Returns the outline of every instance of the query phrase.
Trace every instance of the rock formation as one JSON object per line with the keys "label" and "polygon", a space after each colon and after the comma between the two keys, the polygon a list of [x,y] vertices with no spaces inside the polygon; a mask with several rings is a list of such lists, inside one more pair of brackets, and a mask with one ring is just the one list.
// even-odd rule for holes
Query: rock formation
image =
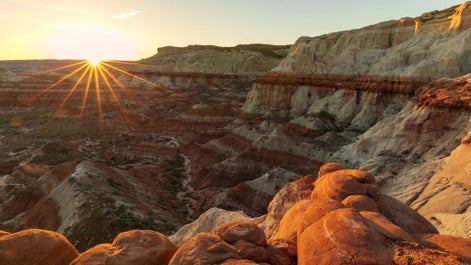
{"label": "rock formation", "polygon": [[[270,70],[274,67],[287,55],[290,45],[285,45],[250,44],[246,45],[238,45],[234,47],[221,47],[209,45],[191,45],[187,47],[162,47],[157,50],[158,54],[140,61],[148,66],[133,69],[132,72],[165,86],[175,88],[202,86],[207,87],[213,86],[225,88],[249,89],[255,77]],[[133,80],[128,80],[125,82],[133,82]]]}
{"label": "rock formation", "polygon": [[0,265],[22,265],[26,264],[37,265],[59,265],[68,264],[78,256],[78,252],[63,235],[50,231],[33,229],[23,230],[23,231],[11,234],[0,230]]}
{"label": "rock formation", "polygon": [[163,235],[154,231],[142,230],[134,230],[121,233],[115,238],[112,244],[101,244],[93,247],[80,255],[80,256],[70,263],[71,265],[102,264],[119,264],[123,265],[128,264],[168,264],[170,260],[176,252],[177,248],[170,240]]}
{"label": "rock formation", "polygon": [[[312,113],[309,107],[321,93],[315,90],[321,87],[328,91],[340,89],[350,89],[356,91],[371,91],[406,94],[413,94],[421,85],[439,78],[454,78],[471,72],[470,57],[471,48],[467,44],[471,37],[470,29],[471,13],[470,1],[459,6],[438,12],[427,13],[415,18],[405,18],[395,21],[385,22],[355,30],[332,33],[312,38],[302,37],[293,45],[287,57],[274,69],[256,80],[254,87],[248,96],[245,109],[249,111],[258,113],[280,108],[296,116],[304,112]],[[266,94],[265,89],[271,90],[271,96]],[[415,25],[421,25],[419,30]]]}
{"label": "rock formation", "polygon": [[[260,223],[260,218],[250,219],[238,213],[231,213],[213,209],[206,216],[229,216],[224,223],[217,221],[212,225],[200,226],[215,220],[204,216],[190,226],[197,229],[182,228],[178,237],[182,239],[178,248],[166,237],[159,233],[147,230],[136,230],[120,233],[111,244],[99,244],[78,255],[76,251],[64,237],[55,233],[42,230],[25,230],[16,234],[0,233],[0,264],[96,264],[169,264],[173,265],[198,264],[264,264],[279,265],[312,264],[467,264],[471,261],[471,240],[445,235],[439,235],[431,223],[411,209],[393,198],[380,193],[375,177],[365,171],[348,169],[338,164],[330,163],[322,166],[316,180],[312,183],[314,177],[309,176],[288,184],[276,196],[270,205],[279,205],[280,201],[291,202],[278,211],[283,213],[281,218],[267,226]],[[267,230],[271,236],[267,237]]]}
{"label": "rock formation", "polygon": [[[335,161],[365,170],[377,176],[383,192],[413,207],[435,223],[441,231],[461,236],[467,233],[467,225],[456,225],[467,220],[470,190],[464,171],[460,171],[458,180],[448,181],[454,178],[449,175],[436,176],[443,164],[459,157],[450,155],[469,131],[469,98],[470,46],[465,43],[470,41],[471,1],[444,10],[426,13],[416,18],[408,18],[380,23],[360,29],[328,34],[316,37],[301,37],[292,47],[287,57],[271,71],[257,78],[243,108],[246,112],[261,114],[268,118],[285,118],[292,123],[317,132],[316,144],[308,156],[320,162]],[[444,195],[457,194],[446,202],[454,207],[432,207]],[[463,169],[456,163],[453,172]],[[440,183],[449,183],[444,191]],[[303,152],[297,148],[291,148],[297,152]],[[427,184],[433,176],[435,181]]]}
{"label": "rock formation", "polygon": [[201,73],[226,74],[259,75],[272,69],[287,55],[290,45],[281,46],[261,44],[249,44],[247,45],[240,45],[233,47],[225,47],[197,45],[192,45],[184,48],[172,47],[166,47],[158,48],[157,54],[149,58],[142,60],[142,62],[155,65],[155,71],[170,73]]}
{"label": "rock formation", "polygon": [[[118,264],[165,260],[173,264],[277,264],[344,263],[407,264],[413,261],[420,264],[432,259],[438,264],[469,264],[471,188],[469,181],[470,111],[470,3],[409,18],[385,22],[355,30],[298,39],[284,59],[288,47],[250,45],[227,48],[208,46],[160,49],[158,55],[124,69],[138,76],[132,78],[121,73],[112,83],[127,85],[116,90],[121,99],[114,100],[110,91],[102,91],[102,104],[98,104],[96,91],[85,101],[83,87],[72,94],[65,105],[64,100],[77,80],[67,80],[46,93],[40,92],[61,78],[66,72],[26,73],[20,69],[41,69],[58,61],[15,66],[15,80],[0,80],[0,228],[13,234],[0,232],[0,240],[32,226],[62,232],[78,250],[85,252],[75,260],[76,264],[111,259]],[[124,232],[132,229],[151,229],[163,234],[146,231]],[[169,235],[178,250],[162,234]],[[159,84],[143,83],[142,78]],[[251,239],[247,231],[258,236]]]}

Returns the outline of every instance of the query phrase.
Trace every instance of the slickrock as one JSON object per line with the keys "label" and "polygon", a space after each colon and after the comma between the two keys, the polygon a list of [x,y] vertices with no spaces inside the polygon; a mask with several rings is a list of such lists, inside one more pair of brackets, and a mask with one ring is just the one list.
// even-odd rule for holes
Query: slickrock
{"label": "slickrock", "polygon": [[73,265],[100,264],[131,265],[160,264],[168,264],[178,248],[165,236],[157,232],[146,230],[133,230],[121,233],[115,238],[112,244],[100,244],[86,251],[71,263]]}
{"label": "slickrock", "polygon": [[[310,199],[300,201],[288,210],[281,221],[277,237],[297,242],[298,264],[390,264],[394,261],[398,264],[409,264],[407,259],[423,262],[427,253],[433,256],[433,263],[438,264],[465,264],[471,261],[466,254],[471,241],[464,239],[462,243],[449,246],[449,250],[441,246],[437,248],[438,244],[417,245],[416,240],[413,235],[417,233],[437,233],[436,229],[427,220],[405,205],[388,196],[375,193],[371,196],[367,194],[366,189],[377,184],[373,176],[363,171],[345,169],[337,164],[326,164],[320,168],[319,178],[314,182],[314,188]],[[445,246],[447,241],[454,237],[442,236]],[[420,239],[421,243],[426,239]]]}
{"label": "slickrock", "polygon": [[456,149],[452,151],[450,156],[440,161],[439,167],[433,173],[421,192],[411,206],[431,221],[441,233],[454,235],[460,237],[471,238],[471,215],[470,210],[471,202],[470,198],[471,196],[470,165],[471,159],[469,155],[471,151],[471,146],[468,141],[469,137],[469,131],[467,136],[463,137],[461,143]]}
{"label": "slickrock", "polygon": [[0,238],[0,264],[3,265],[61,265],[68,264],[78,256],[78,252],[63,235],[50,231],[34,229],[30,229],[11,234],[3,234]]}

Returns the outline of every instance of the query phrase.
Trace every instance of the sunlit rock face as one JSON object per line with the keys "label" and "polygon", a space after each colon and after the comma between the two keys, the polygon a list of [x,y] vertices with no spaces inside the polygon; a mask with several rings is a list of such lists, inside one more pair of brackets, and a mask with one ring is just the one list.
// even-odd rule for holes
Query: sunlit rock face
{"label": "sunlit rock face", "polygon": [[[323,129],[330,132],[316,138],[323,141],[329,139],[328,143],[336,148],[316,147],[316,159],[321,162],[337,161],[368,171],[376,176],[383,192],[396,198],[422,213],[442,231],[451,234],[469,237],[469,229],[467,225],[471,187],[465,181],[466,171],[457,172],[460,163],[453,163],[454,171],[441,174],[444,163],[462,160],[463,143],[470,128],[470,96],[469,73],[471,69],[471,28],[470,1],[444,10],[426,13],[416,18],[404,18],[380,23],[355,30],[332,33],[316,37],[301,37],[292,47],[289,54],[277,67],[256,79],[243,107],[245,112],[261,114],[265,117],[287,119],[291,123],[313,130]],[[443,201],[445,194],[455,194],[447,197],[446,204],[451,207],[441,207],[434,203]]]}
{"label": "sunlit rock face", "polygon": [[436,264],[468,264],[470,260],[471,240],[445,235],[439,235],[433,225],[418,213],[399,201],[381,193],[375,177],[365,171],[344,168],[341,164],[327,163],[320,168],[317,178],[308,176],[288,184],[277,194],[271,203],[268,215],[250,219],[241,215],[237,221],[237,213],[212,209],[202,216],[218,213],[222,216],[231,216],[231,222],[219,225],[215,228],[210,220],[204,221],[211,226],[203,227],[202,219],[194,222],[187,227],[199,227],[198,231],[184,228],[178,232],[180,238],[186,234],[186,239],[170,262],[172,264],[286,264],[419,264],[432,262]]}
{"label": "sunlit rock face", "polygon": [[[168,235],[192,220],[198,220],[170,237],[176,245],[186,245],[184,249],[208,255],[217,254],[214,260],[222,264],[292,264],[296,261],[297,229],[291,222],[285,221],[280,232],[280,220],[308,220],[325,213],[329,231],[355,229],[360,240],[346,238],[347,249],[364,256],[365,263],[389,262],[392,257],[406,265],[411,254],[425,259],[430,255],[440,256],[444,253],[413,244],[401,244],[394,240],[447,243],[454,239],[431,236],[430,222],[442,233],[470,238],[469,213],[471,195],[467,169],[470,138],[469,87],[469,4],[423,15],[416,19],[407,18],[383,23],[357,30],[299,39],[286,59],[276,66],[287,53],[287,47],[268,46],[164,48],[156,56],[142,63],[154,64],[140,72],[132,67],[126,68],[140,78],[116,75],[130,90],[121,102],[103,103],[104,119],[100,123],[94,113],[78,117],[83,93],[76,93],[69,99],[66,111],[54,112],[75,81],[64,82],[55,93],[46,93],[32,102],[31,98],[54,81],[56,76],[41,76],[18,83],[3,81],[0,99],[1,114],[0,145],[0,228],[12,232],[32,227],[39,227],[64,233],[80,252],[101,243],[109,243],[120,232],[132,229],[151,229]],[[219,235],[207,234],[191,240],[199,232],[214,232],[217,226],[229,221],[251,221],[264,230],[268,242],[261,244],[245,240],[228,242]],[[81,258],[82,262],[95,257],[102,260],[111,248],[118,252],[112,244],[98,246]],[[348,170],[338,164],[321,167],[319,177],[340,170],[343,174],[313,182],[321,164],[334,161],[363,171]],[[141,77],[172,88],[161,90],[140,81]],[[311,249],[313,243],[309,234],[303,237],[304,249]],[[326,238],[330,236],[320,225],[310,229]],[[311,206],[314,200],[329,212],[317,212]],[[183,249],[172,264],[185,261]],[[453,264],[455,257],[449,255],[443,264]],[[386,252],[375,258],[369,254],[377,251]],[[228,253],[207,253],[220,248]],[[86,106],[96,112],[96,102]],[[200,260],[188,258],[185,262],[192,264]],[[407,206],[426,216],[426,221]],[[253,248],[263,255],[254,258]],[[274,238],[281,233],[290,239]],[[354,225],[340,220],[355,220]],[[395,242],[394,248],[384,242]],[[235,209],[245,212],[228,212]]]}
{"label": "sunlit rock face", "polygon": [[44,265],[48,264],[53,265],[59,265],[68,264],[77,257],[79,253],[77,251],[69,241],[61,234],[50,231],[35,229],[30,229],[11,234],[0,231],[0,264],[11,265],[31,264],[32,265]]}
{"label": "sunlit rock face", "polygon": [[471,240],[438,233],[434,226],[415,211],[398,201],[380,192],[378,183],[373,175],[361,170],[347,169],[338,163],[328,163],[321,167],[316,177],[309,175],[285,185],[271,203],[269,215],[250,219],[241,212],[234,212],[213,208],[169,238],[158,232],[147,230],[133,230],[119,233],[114,239],[92,245],[80,254],[64,236],[47,230],[29,229],[14,233],[0,232],[0,264],[34,264],[38,265],[61,264],[79,265],[84,264],[173,264],[177,265],[192,264],[265,264],[284,265],[307,264],[426,264],[469,264],[471,260]]}
{"label": "sunlit rock face", "polygon": [[[349,89],[357,91],[365,91],[412,94],[422,85],[438,78],[448,77],[453,78],[466,74],[471,71],[471,49],[468,44],[471,39],[471,30],[469,26],[471,22],[471,3],[467,2],[462,5],[444,10],[424,14],[414,19],[408,18],[380,23],[360,29],[327,34],[317,37],[302,37],[292,46],[289,54],[279,65],[263,76],[257,79],[245,105],[246,111],[263,113],[279,107],[295,116],[307,111],[319,93],[311,89],[317,87],[328,89]],[[267,98],[265,90],[271,90],[271,97]],[[302,87],[307,85],[310,89]]]}

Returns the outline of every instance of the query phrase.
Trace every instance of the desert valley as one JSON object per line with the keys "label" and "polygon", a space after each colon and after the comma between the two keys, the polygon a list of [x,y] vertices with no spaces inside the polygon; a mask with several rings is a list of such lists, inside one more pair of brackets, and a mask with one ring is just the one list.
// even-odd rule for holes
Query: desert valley
{"label": "desert valley", "polygon": [[[410,18],[382,22],[367,27],[312,37],[301,37],[292,45],[246,44],[229,47],[198,45],[159,48],[156,55],[137,61],[104,61],[97,66],[74,60],[42,60],[0,61],[0,265],[33,264],[239,264],[471,264],[471,5],[469,1],[460,5]],[[90,69],[87,75],[74,70]]]}

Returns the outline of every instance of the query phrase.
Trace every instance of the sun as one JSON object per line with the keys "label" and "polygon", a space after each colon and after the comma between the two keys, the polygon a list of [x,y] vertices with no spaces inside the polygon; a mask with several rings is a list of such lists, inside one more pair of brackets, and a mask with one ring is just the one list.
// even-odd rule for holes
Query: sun
{"label": "sun", "polygon": [[102,60],[95,58],[91,58],[93,59],[89,59],[87,60],[88,64],[89,64],[95,67],[99,65],[100,65],[101,61]]}

